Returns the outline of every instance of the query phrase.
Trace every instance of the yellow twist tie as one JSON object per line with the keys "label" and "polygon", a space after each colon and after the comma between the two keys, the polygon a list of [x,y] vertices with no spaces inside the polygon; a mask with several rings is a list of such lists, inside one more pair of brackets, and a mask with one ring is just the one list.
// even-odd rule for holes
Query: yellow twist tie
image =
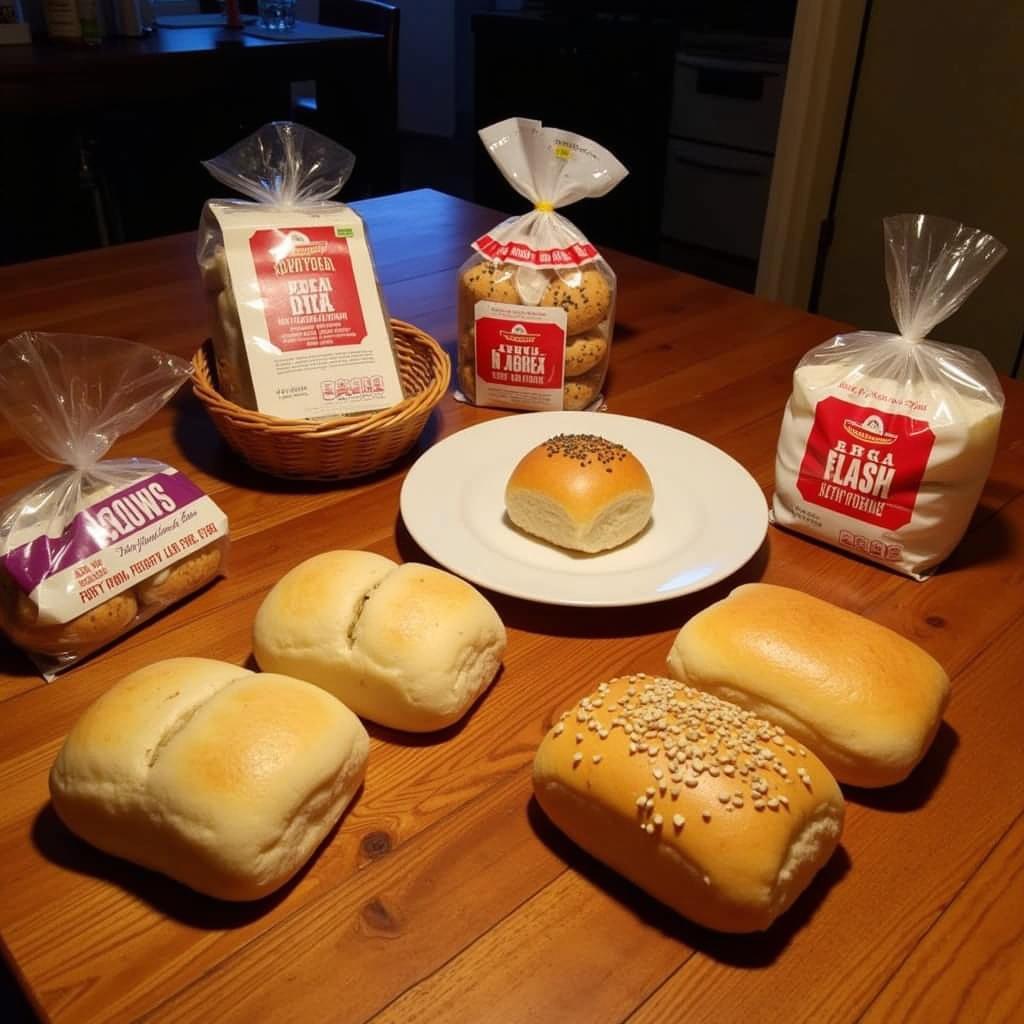
{"label": "yellow twist tie", "polygon": [[554,207],[552,203],[547,201],[540,201],[535,204],[535,210],[537,211],[550,213],[554,211]]}

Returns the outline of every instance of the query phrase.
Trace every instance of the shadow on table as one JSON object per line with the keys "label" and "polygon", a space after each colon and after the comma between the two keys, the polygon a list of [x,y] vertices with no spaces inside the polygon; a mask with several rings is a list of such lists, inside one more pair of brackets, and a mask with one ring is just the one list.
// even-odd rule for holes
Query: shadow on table
{"label": "shadow on table", "polygon": [[[937,568],[936,575],[945,575],[958,569],[1011,559],[1013,552],[1019,548],[1018,538],[1015,534],[1015,529],[1008,516],[1003,514],[1003,507],[1017,495],[1008,488],[990,482],[990,491],[996,489],[1003,492],[996,497],[990,492],[976,510],[967,534],[947,561]],[[998,502],[997,507],[992,507],[992,501]]]}
{"label": "shadow on table", "polygon": [[0,674],[16,677],[39,676],[39,673],[26,654],[19,649],[7,637],[0,633]]}
{"label": "shadow on table", "polygon": [[[723,581],[695,593],[657,603],[630,607],[579,607],[552,605],[498,594],[483,587],[479,588],[496,609],[506,626],[542,635],[583,638],[601,638],[637,636],[678,629],[693,615],[713,602],[723,599],[735,586],[760,580],[766,569],[769,545],[767,539],[746,564]],[[395,527],[396,543],[403,562],[413,561],[439,566],[415,543],[399,514]]]}
{"label": "shadow on table", "polygon": [[849,801],[877,810],[898,813],[916,810],[924,805],[931,797],[945,775],[959,743],[958,734],[947,722],[943,721],[926,755],[906,780],[898,784],[877,789],[848,786],[842,786],[844,795]]}
{"label": "shadow on table", "polygon": [[783,953],[797,931],[806,925],[833,886],[843,878],[850,869],[851,861],[844,848],[840,847],[790,909],[765,932],[738,935],[715,932],[686,920],[592,857],[572,842],[551,823],[532,796],[527,811],[529,822],[537,838],[571,869],[626,907],[648,925],[657,929],[667,936],[697,951],[729,965],[754,968],[769,966]]}
{"label": "shadow on table", "polygon": [[[51,802],[46,802],[33,823],[31,835],[33,843],[41,855],[61,868],[108,882],[131,893],[160,913],[191,927],[218,930],[242,927],[263,916],[283,901],[317,861],[321,852],[332,840],[348,812],[343,815],[294,877],[278,890],[259,900],[240,902],[223,901],[202,894],[159,873],[102,852],[77,837],[60,822]],[[348,807],[353,807],[361,794],[361,789]]]}
{"label": "shadow on table", "polygon": [[197,399],[189,396],[179,404],[174,426],[175,441],[190,462],[205,473],[235,487],[277,494],[311,494],[357,486],[364,486],[408,469],[425,449],[436,442],[440,418],[436,410],[431,414],[421,435],[410,451],[382,470],[350,480],[305,480],[280,477],[253,468],[226,443]]}

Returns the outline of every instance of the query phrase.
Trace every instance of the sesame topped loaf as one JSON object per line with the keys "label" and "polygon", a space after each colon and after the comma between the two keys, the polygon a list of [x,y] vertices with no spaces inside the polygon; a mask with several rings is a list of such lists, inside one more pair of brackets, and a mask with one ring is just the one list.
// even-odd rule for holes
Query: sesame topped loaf
{"label": "sesame topped loaf", "polygon": [[732,704],[669,679],[638,674],[611,680],[562,715],[541,743],[533,766],[536,797],[550,818],[580,846],[688,918],[715,929],[738,932],[761,930],[788,908],[835,849],[843,822],[843,799],[834,778],[816,756],[776,726]]}

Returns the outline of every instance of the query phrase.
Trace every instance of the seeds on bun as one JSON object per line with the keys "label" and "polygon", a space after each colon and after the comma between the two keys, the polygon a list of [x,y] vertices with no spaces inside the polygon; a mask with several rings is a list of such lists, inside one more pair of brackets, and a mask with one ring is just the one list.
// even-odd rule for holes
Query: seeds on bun
{"label": "seeds on bun", "polygon": [[653,502],[653,487],[643,464],[622,445],[592,434],[560,434],[547,440],[526,454],[514,469],[506,485],[505,502],[509,518],[520,529],[560,547],[592,553],[618,547],[641,532],[649,523]]}

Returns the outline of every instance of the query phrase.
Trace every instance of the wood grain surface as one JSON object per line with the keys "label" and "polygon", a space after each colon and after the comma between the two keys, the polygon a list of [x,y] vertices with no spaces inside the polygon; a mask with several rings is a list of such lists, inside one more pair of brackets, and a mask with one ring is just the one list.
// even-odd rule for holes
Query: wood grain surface
{"label": "wood grain surface", "polygon": [[[998,455],[969,534],[941,573],[918,584],[773,528],[755,559],[729,580],[701,594],[636,609],[556,609],[489,594],[510,630],[509,648],[499,680],[462,723],[439,734],[412,737],[371,725],[372,747],[364,791],[304,871],[281,892],[255,905],[227,906],[89,848],[63,829],[47,803],[47,772],[70,726],[89,704],[123,674],[159,658],[187,653],[247,663],[253,614],[270,586],[297,561],[332,547],[366,548],[402,560],[426,560],[399,522],[398,495],[404,472],[422,449],[451,432],[505,413],[462,406],[447,396],[414,453],[374,478],[343,486],[283,482],[249,471],[226,448],[187,390],[112,452],[165,459],[192,476],[230,515],[230,575],[51,684],[43,684],[21,653],[0,645],[0,936],[6,958],[37,1009],[52,1020],[483,1022],[880,1021],[1013,1021],[1024,1017],[1024,752],[1019,667],[1024,657],[1024,392],[1006,380],[1007,406]],[[905,784],[882,791],[847,790],[848,816],[841,849],[791,911],[764,935],[729,937],[707,932],[675,916],[575,848],[549,825],[531,797],[529,764],[546,726],[600,680],[624,671],[661,672],[675,630],[691,615],[738,583],[755,579],[797,587],[868,616],[916,640],[946,665],[955,685],[945,724],[925,761]],[[770,495],[778,429],[796,359],[842,326],[612,252],[620,290],[607,408],[697,433],[741,461]],[[0,339],[27,328],[120,335],[188,356],[205,335],[204,308],[189,235],[0,270]],[[455,346],[454,275],[472,238],[496,222],[493,213],[430,191],[359,203],[371,230],[390,311]],[[49,471],[6,427],[0,434],[3,489],[11,492]]]}

